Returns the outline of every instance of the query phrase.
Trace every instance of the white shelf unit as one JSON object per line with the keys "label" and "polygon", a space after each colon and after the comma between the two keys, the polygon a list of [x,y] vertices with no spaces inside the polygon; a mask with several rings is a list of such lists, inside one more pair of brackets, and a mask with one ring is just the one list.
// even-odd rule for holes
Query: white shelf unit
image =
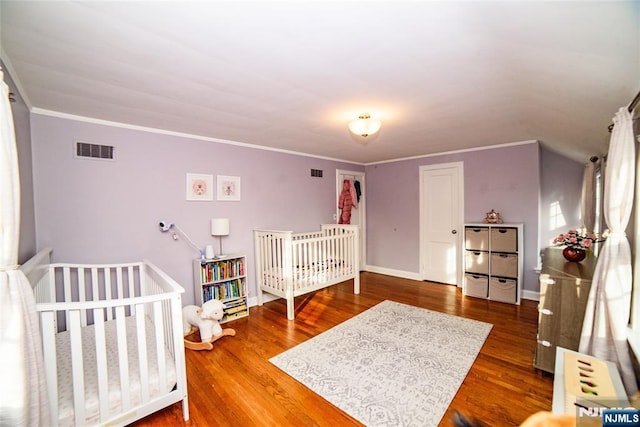
{"label": "white shelf unit", "polygon": [[194,260],[194,285],[201,305],[212,299],[220,299],[225,305],[225,314],[220,323],[224,323],[229,321],[248,316],[249,312],[246,276],[246,257],[241,255],[229,255],[217,259],[205,260],[203,265],[201,259]]}
{"label": "white shelf unit", "polygon": [[520,305],[522,291],[523,263],[523,224],[472,224],[465,224],[465,269],[463,291],[464,295]]}

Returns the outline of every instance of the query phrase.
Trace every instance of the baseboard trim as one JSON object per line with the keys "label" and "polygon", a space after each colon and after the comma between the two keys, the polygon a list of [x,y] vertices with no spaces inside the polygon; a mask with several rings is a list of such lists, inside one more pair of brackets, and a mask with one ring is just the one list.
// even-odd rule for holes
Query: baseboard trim
{"label": "baseboard trim", "polygon": [[[279,299],[279,297],[268,293],[267,292],[263,292],[263,303],[265,303]],[[258,300],[257,296],[253,296],[255,297],[249,297],[248,300],[248,306],[250,307],[257,306],[258,304]]]}
{"label": "baseboard trim", "polygon": [[364,266],[364,271],[382,274],[402,278],[414,280],[423,281],[418,273],[410,272],[399,270],[391,269],[369,265]]}
{"label": "baseboard trim", "polygon": [[535,291],[533,291],[523,290],[521,298],[529,300],[540,301],[540,296],[539,292]]}
{"label": "baseboard trim", "polygon": [[[418,281],[422,281],[422,280],[418,273],[404,271],[369,265],[366,265],[363,271],[381,274]],[[540,296],[539,292],[535,291],[523,290],[522,299],[538,301],[540,300]],[[273,301],[279,298],[279,297],[263,292],[263,303]],[[247,298],[249,307],[258,306],[257,296]]]}

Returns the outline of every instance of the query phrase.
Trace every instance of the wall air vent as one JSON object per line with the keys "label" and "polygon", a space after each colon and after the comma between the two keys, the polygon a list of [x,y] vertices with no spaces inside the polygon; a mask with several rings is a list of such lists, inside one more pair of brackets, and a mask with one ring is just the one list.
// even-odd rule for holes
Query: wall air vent
{"label": "wall air vent", "polygon": [[311,177],[317,177],[322,178],[323,176],[323,170],[315,169],[311,169]]}
{"label": "wall air vent", "polygon": [[84,142],[76,141],[75,156],[78,158],[86,158],[106,160],[115,160],[115,146],[93,144]]}

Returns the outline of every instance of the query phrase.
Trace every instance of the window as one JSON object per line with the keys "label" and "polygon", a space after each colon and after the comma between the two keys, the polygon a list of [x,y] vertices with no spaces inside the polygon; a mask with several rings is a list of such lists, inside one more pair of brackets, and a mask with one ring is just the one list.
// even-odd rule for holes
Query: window
{"label": "window", "polygon": [[549,212],[550,230],[554,230],[559,229],[566,226],[566,221],[563,214],[560,203],[559,201],[553,201],[549,206]]}

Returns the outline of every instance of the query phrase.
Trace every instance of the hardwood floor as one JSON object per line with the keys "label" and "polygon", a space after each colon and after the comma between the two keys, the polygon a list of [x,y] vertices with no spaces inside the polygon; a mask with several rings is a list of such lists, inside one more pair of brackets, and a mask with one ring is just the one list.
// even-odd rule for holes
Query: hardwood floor
{"label": "hardwood floor", "polygon": [[[441,422],[441,426],[453,426],[451,419],[455,410],[481,421],[488,426],[517,426],[534,412],[551,409],[552,377],[533,368],[532,364],[536,339],[537,317],[537,302],[526,300],[518,306],[465,297],[457,287],[397,278],[373,273],[361,273],[361,295],[354,295],[351,281],[296,299],[296,321],[287,321],[284,299],[276,300],[250,309],[250,316],[224,325],[236,330],[236,336],[223,338],[215,343],[212,352],[186,350],[190,419],[185,425],[196,426],[342,426],[361,424],[272,365],[268,359],[340,323],[386,299],[491,323],[493,328],[481,351]],[[136,427],[147,426],[184,425],[180,402],[135,423]]]}

